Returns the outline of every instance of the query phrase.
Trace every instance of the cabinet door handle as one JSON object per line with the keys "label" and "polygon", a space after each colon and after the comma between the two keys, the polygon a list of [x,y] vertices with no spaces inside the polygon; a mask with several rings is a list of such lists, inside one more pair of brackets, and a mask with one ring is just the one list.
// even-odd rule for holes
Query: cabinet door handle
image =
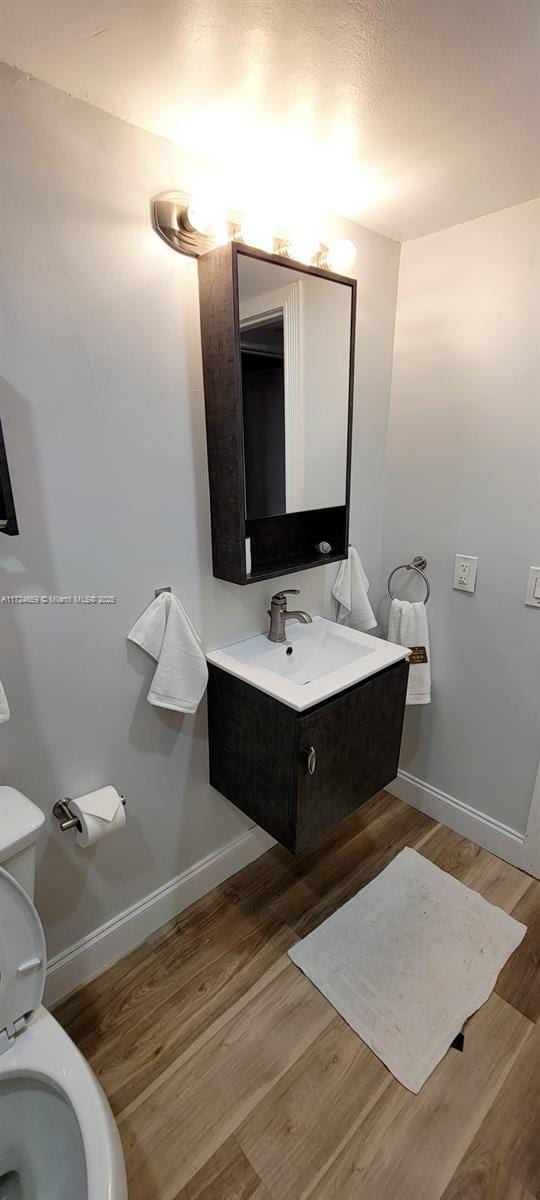
{"label": "cabinet door handle", "polygon": [[307,767],[309,775],[314,775],[316,769],[317,761],[317,756],[315,747],[312,746],[306,749],[307,761]]}

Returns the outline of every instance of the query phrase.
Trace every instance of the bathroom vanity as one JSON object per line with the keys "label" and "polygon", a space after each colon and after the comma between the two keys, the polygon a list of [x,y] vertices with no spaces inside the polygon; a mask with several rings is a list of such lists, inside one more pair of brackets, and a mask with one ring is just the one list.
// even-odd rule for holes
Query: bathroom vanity
{"label": "bathroom vanity", "polygon": [[210,760],[210,780],[213,786],[293,853],[309,849],[331,827],[389,783],[397,774],[407,683],[409,650],[317,617],[311,625],[288,627],[286,642],[275,646],[263,635],[210,653],[208,696]]}
{"label": "bathroom vanity", "polygon": [[[198,261],[214,576],[242,585],[341,560],[348,555],[356,281],[233,241],[201,254]],[[408,650],[300,611],[286,616],[286,592],[273,596],[270,633],[210,653],[208,690],[210,777],[212,785],[292,852],[312,846],[332,826],[391,781],[397,773],[408,672]],[[303,624],[284,626],[294,616]]]}

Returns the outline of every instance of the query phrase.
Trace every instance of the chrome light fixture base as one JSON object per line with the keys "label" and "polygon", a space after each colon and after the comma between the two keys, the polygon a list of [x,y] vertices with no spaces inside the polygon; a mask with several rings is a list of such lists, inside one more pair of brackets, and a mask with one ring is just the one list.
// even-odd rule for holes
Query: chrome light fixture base
{"label": "chrome light fixture base", "polygon": [[[187,215],[190,196],[177,192],[168,192],[157,195],[152,201],[152,222],[155,230],[164,241],[175,250],[193,257],[198,257],[216,247],[216,241],[193,227],[189,221]],[[227,226],[230,237],[234,238],[238,231],[238,222],[227,220]]]}

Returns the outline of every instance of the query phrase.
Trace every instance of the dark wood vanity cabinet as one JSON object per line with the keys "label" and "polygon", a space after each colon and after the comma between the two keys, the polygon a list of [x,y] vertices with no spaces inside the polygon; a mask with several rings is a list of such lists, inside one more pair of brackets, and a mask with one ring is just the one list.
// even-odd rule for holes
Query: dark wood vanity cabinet
{"label": "dark wood vanity cabinet", "polygon": [[325,832],[395,778],[397,773],[409,666],[404,660],[301,713],[215,666],[209,665],[208,707],[209,711],[210,783],[290,851],[301,852],[315,844]]}

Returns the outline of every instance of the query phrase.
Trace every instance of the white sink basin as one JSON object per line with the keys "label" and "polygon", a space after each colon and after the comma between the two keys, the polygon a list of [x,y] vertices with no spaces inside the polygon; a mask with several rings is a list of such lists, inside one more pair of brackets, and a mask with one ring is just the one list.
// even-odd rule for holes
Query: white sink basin
{"label": "white sink basin", "polygon": [[320,617],[314,617],[311,624],[304,625],[291,621],[286,626],[287,639],[286,643],[272,643],[262,634],[208,653],[207,660],[297,710],[304,710],[403,659],[409,655],[409,649],[334,623]]}

